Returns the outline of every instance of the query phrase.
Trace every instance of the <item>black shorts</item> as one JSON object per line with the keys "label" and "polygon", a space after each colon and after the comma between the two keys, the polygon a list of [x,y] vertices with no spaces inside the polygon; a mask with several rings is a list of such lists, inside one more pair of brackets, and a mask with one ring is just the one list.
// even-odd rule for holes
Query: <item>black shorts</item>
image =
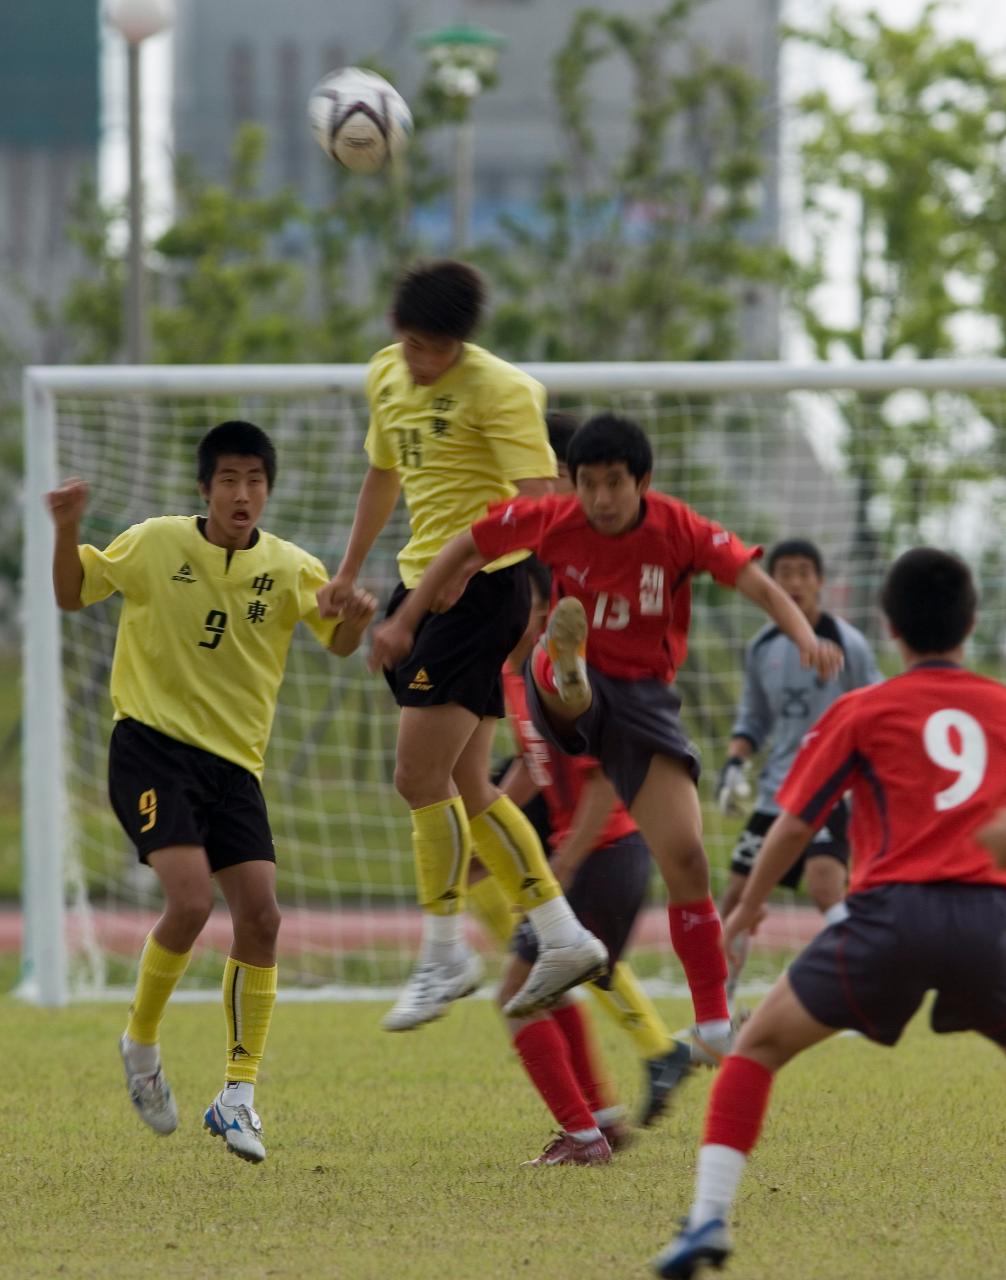
{"label": "black shorts", "polygon": [[[417,629],[413,650],[397,667],[385,670],[385,676],[399,706],[421,707],[457,703],[479,717],[501,717],[505,714],[500,673],[505,660],[525,632],[530,610],[530,586],[523,562],[491,573],[476,573],[455,605],[444,613],[427,613]],[[400,582],[391,595],[385,616],[392,616],[408,593]]]}
{"label": "black shorts", "polygon": [[685,735],[679,721],[680,698],[670,686],[656,679],[638,680],[614,679],[589,668],[589,675],[593,698],[592,704],[567,733],[561,734],[549,723],[527,662],[524,670],[527,698],[533,722],[547,742],[569,755],[589,755],[597,759],[625,806],[630,808],[644,782],[653,757],[661,755],[680,760],[685,764],[694,782],[698,782],[700,771],[698,751]]}
{"label": "black shorts", "polygon": [[[849,848],[847,830],[849,813],[847,806],[843,800],[837,804],[824,824],[799,858],[779,882],[779,886],[795,890],[800,884],[808,859],[825,855],[847,866],[849,861]],[[743,876],[749,875],[766,836],[777,815],[761,811],[755,811],[740,834],[731,856],[730,871]]]}
{"label": "black shorts", "polygon": [[[634,832],[591,853],[579,868],[566,896],[570,906],[581,923],[599,938],[608,950],[609,966],[612,970],[625,949],[633,926],[646,897],[651,871],[650,851],[640,833]],[[525,918],[518,926],[511,941],[511,951],[531,965],[538,957],[537,937],[529,921]],[[598,985],[608,988],[611,974],[597,981]]]}
{"label": "black shorts", "polygon": [[788,969],[789,981],[799,1001],[813,1018],[829,1027],[853,1029],[882,1044],[894,1045],[930,989],[937,993],[931,1014],[932,1029],[939,1033],[974,1030],[1006,1048],[1006,890],[997,886],[943,882],[924,884],[888,884],[848,897],[849,918],[821,932]]}
{"label": "black shorts", "polygon": [[172,738],[134,720],[126,719],[116,722],[111,736],[109,756],[109,791],[113,809],[143,862],[158,849],[186,844],[204,847],[213,872],[242,862],[263,860],[275,862],[275,853],[265,801],[257,778],[248,770],[218,756]]}

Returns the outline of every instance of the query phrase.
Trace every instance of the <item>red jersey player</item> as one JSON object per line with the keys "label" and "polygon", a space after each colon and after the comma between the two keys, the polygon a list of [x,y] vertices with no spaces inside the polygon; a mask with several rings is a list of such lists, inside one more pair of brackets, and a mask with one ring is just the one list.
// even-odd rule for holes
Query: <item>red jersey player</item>
{"label": "red jersey player", "polygon": [[[705,570],[759,604],[799,648],[803,661],[828,678],[842,666],[838,647],[819,640],[794,602],[753,561],[760,553],[678,501],[650,489],[652,450],[644,432],[630,420],[603,413],[586,422],[573,436],[566,461],[576,490],[571,496],[505,502],[445,546],[403,608],[375,632],[372,661],[388,664],[401,652],[440,584],[463,569],[473,571],[509,550],[530,549],[552,570],[554,609],[543,646],[534,653],[527,690],[534,723],[549,743],[568,754],[587,754],[597,759],[645,838],[669,889],[671,938],[689,984],[696,1015],[692,1060],[716,1061],[729,1049],[731,1030],[725,990],[726,970],[719,917],[709,892],[709,871],[702,843],[697,756],[677,721],[680,701],[668,684],[686,654],[691,575]],[[506,1010],[520,1016],[537,1007],[533,983]]]}
{"label": "red jersey player", "polygon": [[882,589],[882,605],[907,670],[888,682],[851,692],[833,704],[807,735],[777,798],[782,809],[762,847],[738,905],[726,920],[725,943],[758,923],[767,894],[807,845],[846,790],[852,787],[852,868],[847,920],[823,930],[781,978],[742,1030],[713,1087],[698,1164],[696,1200],[684,1230],[653,1263],[660,1276],[689,1278],[705,1263],[720,1265],[732,1249],[726,1224],[744,1166],[762,1125],[774,1074],[801,1051],[847,1027],[885,1045],[894,1045],[930,989],[937,991],[930,1020],[936,1033],[975,1030],[1006,1049],[1006,871],[997,868],[976,835],[993,843],[997,816],[1006,804],[1006,688],[961,667],[963,644],[975,621],[976,595],[970,572],[962,560],[939,550],[917,547],[893,564]]}
{"label": "red jersey player", "polygon": [[[577,918],[606,945],[612,970],[617,966],[647,892],[651,863],[648,847],[595,760],[554,752],[534,725],[529,712],[522,669],[546,623],[549,593],[549,572],[533,558],[528,561],[532,602],[529,625],[503,670],[504,701],[521,751],[500,786],[516,801],[525,803],[539,789],[548,807],[552,850],[551,865]],[[526,1016],[506,1019],[514,1046],[531,1080],[562,1130],[531,1165],[605,1163],[626,1137],[621,1109],[616,1103],[593,1038],[589,1018],[582,1004],[562,995],[553,1005]],[[518,925],[510,941],[511,954],[497,997],[504,1007],[525,982],[538,956],[538,942],[526,918]],[[607,989],[610,978],[599,978],[593,984]]]}

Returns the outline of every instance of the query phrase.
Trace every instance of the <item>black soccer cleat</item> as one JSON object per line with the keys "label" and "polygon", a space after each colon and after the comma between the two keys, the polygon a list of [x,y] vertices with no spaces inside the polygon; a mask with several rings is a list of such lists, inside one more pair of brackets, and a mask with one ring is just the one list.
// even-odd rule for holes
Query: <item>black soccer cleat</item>
{"label": "black soccer cleat", "polygon": [[684,1042],[675,1040],[667,1053],[645,1061],[645,1092],[636,1122],[642,1127],[650,1126],[663,1115],[668,1105],[671,1095],[692,1071],[692,1048]]}

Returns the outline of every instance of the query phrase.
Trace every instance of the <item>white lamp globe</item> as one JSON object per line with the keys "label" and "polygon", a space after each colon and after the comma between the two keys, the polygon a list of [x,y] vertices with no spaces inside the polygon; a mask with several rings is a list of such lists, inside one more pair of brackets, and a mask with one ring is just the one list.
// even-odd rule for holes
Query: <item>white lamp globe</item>
{"label": "white lamp globe", "polygon": [[130,44],[136,44],[169,28],[174,21],[174,9],[173,0],[106,0],[105,9],[106,18],[123,36]]}

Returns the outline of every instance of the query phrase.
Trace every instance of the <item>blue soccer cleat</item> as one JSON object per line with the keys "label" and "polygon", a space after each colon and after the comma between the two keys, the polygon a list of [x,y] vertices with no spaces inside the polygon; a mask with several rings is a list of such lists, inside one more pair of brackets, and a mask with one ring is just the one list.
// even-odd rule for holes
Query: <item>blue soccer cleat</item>
{"label": "blue soccer cleat", "polygon": [[683,1221],[681,1231],[659,1255],[653,1259],[652,1266],[656,1275],[673,1280],[689,1280],[705,1266],[721,1269],[732,1252],[732,1246],[725,1222],[719,1218],[711,1218],[697,1227],[690,1227],[687,1219]]}

